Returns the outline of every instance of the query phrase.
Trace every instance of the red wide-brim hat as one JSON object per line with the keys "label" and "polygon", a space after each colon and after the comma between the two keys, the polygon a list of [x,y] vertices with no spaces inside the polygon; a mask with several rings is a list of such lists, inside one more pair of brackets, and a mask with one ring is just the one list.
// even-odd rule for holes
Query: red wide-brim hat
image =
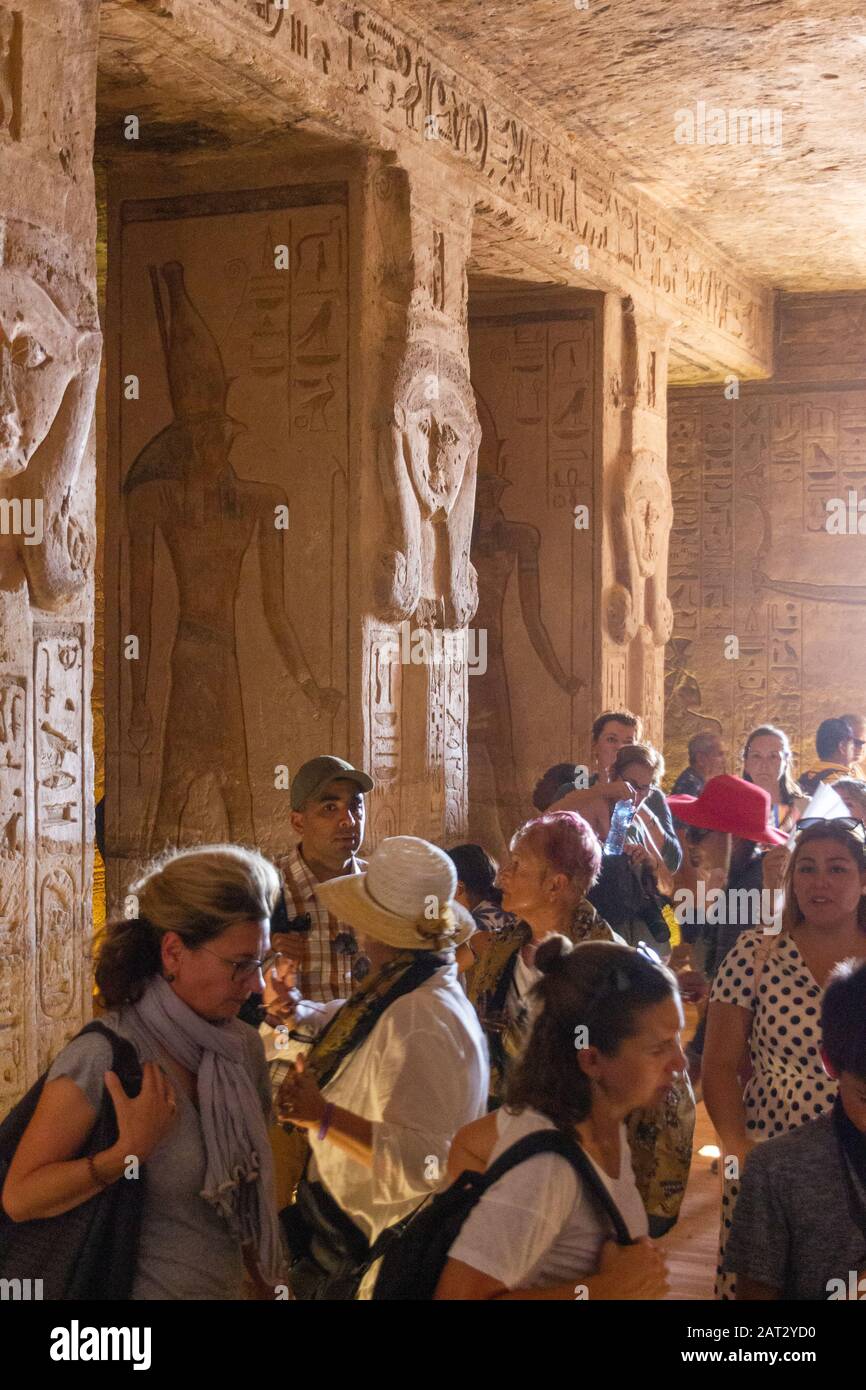
{"label": "red wide-brim hat", "polygon": [[779,845],[786,843],[788,836],[771,825],[772,800],[768,792],[757,785],[735,776],[721,775],[709,780],[698,797],[683,795],[668,796],[667,801],[673,816],[685,823],[698,827],[728,833],[760,844]]}

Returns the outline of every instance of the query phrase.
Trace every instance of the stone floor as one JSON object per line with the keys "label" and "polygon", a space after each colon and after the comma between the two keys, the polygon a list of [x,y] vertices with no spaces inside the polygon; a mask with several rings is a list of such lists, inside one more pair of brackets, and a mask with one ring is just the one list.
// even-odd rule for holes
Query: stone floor
{"label": "stone floor", "polygon": [[720,1193],[720,1181],[717,1173],[711,1172],[712,1159],[699,1156],[698,1150],[704,1145],[718,1143],[704,1104],[698,1106],[691,1173],[680,1217],[675,1227],[660,1243],[667,1255],[670,1267],[671,1298],[675,1300],[712,1299],[717,1249]]}
{"label": "stone floor", "polygon": [[[720,1193],[720,1179],[718,1173],[711,1171],[712,1158],[699,1156],[699,1151],[703,1146],[717,1144],[717,1136],[702,1101],[697,1108],[692,1164],[686,1193],[678,1222],[671,1232],[660,1242],[667,1255],[670,1267],[671,1298],[675,1300],[712,1299],[717,1251]],[[686,1004],[686,1025],[683,1036],[688,1039],[693,1036],[697,1021],[695,1006]]]}

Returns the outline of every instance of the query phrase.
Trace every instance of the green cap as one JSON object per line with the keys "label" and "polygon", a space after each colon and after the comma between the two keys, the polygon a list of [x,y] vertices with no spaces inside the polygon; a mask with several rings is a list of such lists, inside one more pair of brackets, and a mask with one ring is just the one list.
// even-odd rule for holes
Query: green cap
{"label": "green cap", "polygon": [[292,782],[291,789],[291,806],[294,811],[301,811],[306,801],[312,799],[332,781],[339,778],[353,781],[365,793],[373,789],[375,783],[367,774],[355,768],[349,763],[337,757],[329,755],[322,755],[308,761],[299,769]]}

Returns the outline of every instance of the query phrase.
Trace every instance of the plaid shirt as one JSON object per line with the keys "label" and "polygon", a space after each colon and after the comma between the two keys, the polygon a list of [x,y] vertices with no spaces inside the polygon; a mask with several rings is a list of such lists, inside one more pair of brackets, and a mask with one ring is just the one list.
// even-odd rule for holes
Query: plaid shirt
{"label": "plaid shirt", "polygon": [[[349,933],[354,940],[354,931],[348,924],[340,922],[319,903],[315,891],[320,881],[313,874],[296,846],[276,862],[283,876],[285,908],[289,919],[309,914],[312,930],[297,937],[301,944],[297,985],[303,999],[321,1002],[348,998],[352,988],[352,954],[337,949],[336,940],[341,933]],[[352,856],[352,872],[359,873],[366,869],[366,862]]]}

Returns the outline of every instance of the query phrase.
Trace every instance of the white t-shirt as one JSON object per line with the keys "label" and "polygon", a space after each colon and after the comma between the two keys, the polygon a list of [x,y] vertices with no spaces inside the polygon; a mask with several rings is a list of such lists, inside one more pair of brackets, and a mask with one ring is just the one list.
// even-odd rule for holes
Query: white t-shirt
{"label": "white t-shirt", "polygon": [[[609,1218],[600,1215],[594,1199],[586,1193],[569,1161],[556,1154],[538,1154],[514,1168],[490,1188],[469,1216],[449,1255],[500,1282],[508,1289],[543,1288],[574,1282],[597,1272],[601,1248],[614,1235]],[[633,1240],[648,1233],[647,1216],[635,1184],[625,1126],[620,1129],[621,1160],[620,1177],[614,1181],[594,1162],[594,1166],[611,1195]],[[498,1139],[491,1153],[490,1164],[519,1139],[538,1130],[556,1128],[547,1117],[529,1108],[513,1116],[503,1108],[497,1111]]]}

